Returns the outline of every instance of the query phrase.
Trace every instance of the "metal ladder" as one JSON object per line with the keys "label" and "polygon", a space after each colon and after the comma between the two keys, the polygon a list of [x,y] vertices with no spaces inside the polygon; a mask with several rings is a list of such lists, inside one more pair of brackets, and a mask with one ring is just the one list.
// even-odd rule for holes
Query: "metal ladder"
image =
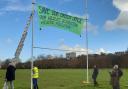
{"label": "metal ladder", "polygon": [[18,63],[19,61],[19,57],[23,48],[25,39],[26,39],[28,31],[28,29],[31,23],[34,13],[33,11],[30,15],[30,16],[27,22],[26,27],[25,27],[23,32],[22,35],[22,36],[19,43],[15,53],[14,55],[14,59],[13,57],[12,62]]}

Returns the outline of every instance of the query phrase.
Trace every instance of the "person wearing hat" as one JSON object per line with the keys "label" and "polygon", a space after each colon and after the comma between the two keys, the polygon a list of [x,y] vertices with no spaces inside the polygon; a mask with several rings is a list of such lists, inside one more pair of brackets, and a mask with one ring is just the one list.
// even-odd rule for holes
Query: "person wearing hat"
{"label": "person wearing hat", "polygon": [[120,77],[121,77],[119,73],[119,69],[118,65],[114,65],[112,72],[110,72],[111,79],[110,83],[111,83],[113,89],[120,89],[120,81],[119,83]]}
{"label": "person wearing hat", "polygon": [[32,70],[33,72],[33,85],[34,89],[38,89],[38,84],[39,72],[38,67],[34,66]]}

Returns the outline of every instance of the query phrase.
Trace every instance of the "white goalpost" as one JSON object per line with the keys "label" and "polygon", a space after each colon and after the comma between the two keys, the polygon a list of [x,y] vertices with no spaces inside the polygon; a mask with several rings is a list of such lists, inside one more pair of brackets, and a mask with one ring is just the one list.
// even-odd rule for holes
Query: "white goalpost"
{"label": "white goalpost", "polygon": [[[34,11],[35,5],[36,0],[32,0],[32,15],[33,13],[32,22],[32,36],[31,40],[32,38],[31,49],[31,89],[33,89],[32,74],[33,76],[32,68],[33,70],[33,61],[34,53],[33,55],[34,49],[35,48],[40,48],[42,47],[35,47],[34,44],[34,15],[35,9]],[[89,83],[89,68],[88,55],[88,23],[87,10],[87,0],[85,0],[85,7],[86,5],[85,9],[86,17],[85,22],[86,20],[86,25],[85,29],[86,29],[85,33],[86,37],[86,50],[87,48],[86,53],[86,63],[87,67],[86,65],[87,69],[86,67],[87,72],[86,76],[87,75],[86,77],[86,81],[82,81],[85,83]],[[43,49],[44,48],[42,48],[42,49]],[[55,50],[56,50],[56,49],[55,48]],[[59,48],[59,50],[60,50],[60,49]]]}
{"label": "white goalpost", "polygon": [[31,50],[31,89],[33,89],[33,83],[32,79],[33,71],[32,72],[33,66],[33,56],[34,58],[33,53],[34,41],[34,17],[35,9],[34,11],[35,4],[35,0],[32,0],[32,15],[33,13],[32,22],[32,42],[31,47],[32,45]]}

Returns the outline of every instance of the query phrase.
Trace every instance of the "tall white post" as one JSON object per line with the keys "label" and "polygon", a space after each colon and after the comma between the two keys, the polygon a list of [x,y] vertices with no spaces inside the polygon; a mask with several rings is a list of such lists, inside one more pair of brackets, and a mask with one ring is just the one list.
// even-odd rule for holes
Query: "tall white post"
{"label": "tall white post", "polygon": [[33,13],[32,20],[32,42],[31,47],[32,45],[31,50],[31,89],[33,89],[33,83],[32,79],[33,71],[32,72],[33,66],[33,53],[34,41],[34,10],[35,0],[32,0],[32,15]]}
{"label": "tall white post", "polygon": [[87,65],[87,78],[86,82],[89,83],[89,73],[88,66],[89,68],[88,55],[88,21],[87,8],[87,0],[86,1],[86,8],[85,9],[86,17],[85,21],[86,19],[86,33],[85,31],[86,39],[86,46],[87,52],[86,50],[87,54],[86,53],[87,57],[86,55]]}

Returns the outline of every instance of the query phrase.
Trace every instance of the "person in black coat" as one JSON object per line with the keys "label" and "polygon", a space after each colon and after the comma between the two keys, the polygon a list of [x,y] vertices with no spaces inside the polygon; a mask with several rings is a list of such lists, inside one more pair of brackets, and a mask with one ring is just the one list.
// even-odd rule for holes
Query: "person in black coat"
{"label": "person in black coat", "polygon": [[[15,69],[15,64],[12,62],[11,64],[10,62],[7,68],[6,75],[5,79],[7,83],[9,83],[10,83],[11,89],[14,89],[14,85],[13,82],[15,79],[15,73],[16,67]],[[8,85],[8,84],[7,84],[7,85]]]}
{"label": "person in black coat", "polygon": [[96,81],[99,71],[96,65],[94,65],[92,76],[93,82],[95,87],[96,86],[98,85],[97,79]]}

